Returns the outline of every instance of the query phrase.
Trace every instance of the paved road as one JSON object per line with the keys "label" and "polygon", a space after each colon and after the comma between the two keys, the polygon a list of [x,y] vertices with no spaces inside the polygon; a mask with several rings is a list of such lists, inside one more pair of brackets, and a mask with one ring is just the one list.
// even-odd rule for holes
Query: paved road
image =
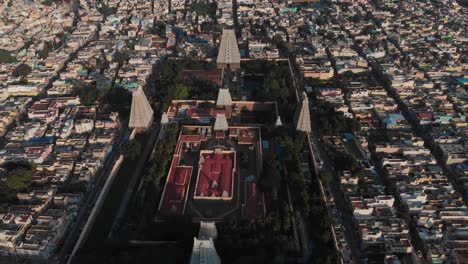
{"label": "paved road", "polygon": [[[333,177],[333,184],[331,184],[331,191],[335,201],[335,205],[338,211],[341,212],[342,222],[345,229],[345,236],[351,250],[352,257],[355,263],[362,263],[362,254],[360,250],[361,246],[359,240],[358,234],[355,232],[356,228],[354,224],[353,216],[345,200],[344,195],[340,187],[340,180],[338,176],[335,176],[335,170],[333,162],[324,150],[321,141],[318,140],[319,130],[318,115],[317,111],[311,111],[311,115],[312,123],[311,121],[312,135],[312,142],[317,148],[320,153],[318,156],[323,163],[323,170],[332,173]],[[313,109],[316,104],[316,98],[312,97],[310,102],[311,102],[310,109]]]}

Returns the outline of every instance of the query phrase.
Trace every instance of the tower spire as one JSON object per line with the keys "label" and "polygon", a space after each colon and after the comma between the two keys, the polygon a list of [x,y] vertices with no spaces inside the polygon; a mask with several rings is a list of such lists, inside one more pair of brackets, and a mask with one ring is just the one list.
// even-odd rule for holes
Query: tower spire
{"label": "tower spire", "polygon": [[240,68],[240,54],[234,29],[223,29],[223,32],[220,45],[217,61],[218,68],[229,68],[235,70]]}
{"label": "tower spire", "polygon": [[300,131],[307,132],[307,133],[311,132],[310,114],[309,109],[309,103],[307,95],[305,92],[303,92],[301,106],[296,122],[296,129]]}
{"label": "tower spire", "polygon": [[133,95],[131,109],[129,124],[129,128],[136,128],[145,129],[150,127],[153,120],[153,111],[143,90],[140,86],[136,91],[133,92]]}
{"label": "tower spire", "polygon": [[215,131],[227,131],[228,129],[228,123],[225,114],[220,114],[218,113],[215,121],[214,128]]}
{"label": "tower spire", "polygon": [[229,89],[225,88],[220,88],[219,91],[217,100],[216,105],[219,107],[228,107],[232,105],[232,99],[230,94]]}

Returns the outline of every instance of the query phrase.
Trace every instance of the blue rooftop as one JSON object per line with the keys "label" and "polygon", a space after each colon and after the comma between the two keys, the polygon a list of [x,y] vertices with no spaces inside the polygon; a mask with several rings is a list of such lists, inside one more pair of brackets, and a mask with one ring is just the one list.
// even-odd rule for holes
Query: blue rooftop
{"label": "blue rooftop", "polygon": [[50,144],[54,143],[54,138],[52,137],[36,137],[34,138],[33,138],[24,143],[26,145],[44,144]]}
{"label": "blue rooftop", "polygon": [[268,140],[264,140],[262,141],[263,147],[264,150],[269,150],[269,141]]}
{"label": "blue rooftop", "polygon": [[353,134],[351,133],[344,133],[343,135],[345,139],[350,140],[354,140],[355,138]]}
{"label": "blue rooftop", "polygon": [[246,57],[247,55],[247,53],[245,49],[240,49],[239,53],[240,51],[240,54],[241,57]]}
{"label": "blue rooftop", "polygon": [[397,124],[395,120],[396,119],[389,118],[385,118],[384,120],[383,118],[383,122],[389,125],[395,125]]}
{"label": "blue rooftop", "polygon": [[397,120],[404,120],[404,119],[403,115],[395,113],[390,113],[392,114],[388,114],[389,118]]}

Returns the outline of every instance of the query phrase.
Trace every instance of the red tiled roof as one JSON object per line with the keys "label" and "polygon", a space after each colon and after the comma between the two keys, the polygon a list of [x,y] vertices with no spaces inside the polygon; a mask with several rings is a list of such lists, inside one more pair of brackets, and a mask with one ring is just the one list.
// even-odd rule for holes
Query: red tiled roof
{"label": "red tiled roof", "polygon": [[216,118],[216,117],[218,113],[223,114],[225,114],[227,118],[231,118],[231,111],[229,110],[208,109],[206,108],[189,108],[186,113],[186,116],[196,119],[199,118]]}
{"label": "red tiled roof", "polygon": [[161,205],[159,211],[165,214],[169,214],[182,215],[185,207],[186,197],[192,171],[193,168],[189,166],[178,166],[179,158],[175,156],[172,162],[170,172],[166,183],[164,195],[162,199]]}
{"label": "red tiled roof", "polygon": [[454,252],[455,258],[457,259],[458,263],[468,263],[468,250],[464,249],[455,249]]}
{"label": "red tiled roof", "polygon": [[178,167],[176,168],[175,177],[176,177],[175,181],[175,185],[186,185],[187,182],[190,176],[191,168],[185,167]]}
{"label": "red tiled roof", "polygon": [[256,183],[252,182],[248,183],[247,184],[247,193],[248,197],[246,201],[245,210],[245,215],[250,218],[255,218],[257,215],[257,200]]}
{"label": "red tiled roof", "polygon": [[201,135],[181,135],[180,138],[180,142],[197,142],[201,141]]}
{"label": "red tiled roof", "polygon": [[204,161],[201,168],[198,180],[196,194],[198,196],[213,196],[219,197],[225,192],[230,198],[232,195],[231,191],[232,187],[232,176],[233,160],[231,154],[227,154],[202,154],[204,158]]}
{"label": "red tiled roof", "polygon": [[432,118],[432,113],[424,112],[420,113],[418,113],[418,116],[421,118]]}
{"label": "red tiled roof", "polygon": [[221,80],[222,70],[218,69],[213,71],[201,70],[184,70],[182,74],[182,79],[186,80],[194,78],[207,81],[212,82],[218,85],[222,85]]}
{"label": "red tiled roof", "polygon": [[239,142],[242,143],[255,143],[256,141],[256,134],[254,133],[248,133],[253,131],[246,129],[240,129],[239,136]]}

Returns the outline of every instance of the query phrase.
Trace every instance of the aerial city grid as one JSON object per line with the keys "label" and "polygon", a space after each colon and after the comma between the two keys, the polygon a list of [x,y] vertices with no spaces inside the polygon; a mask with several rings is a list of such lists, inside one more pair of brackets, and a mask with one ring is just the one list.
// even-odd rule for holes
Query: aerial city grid
{"label": "aerial city grid", "polygon": [[0,264],[115,264],[146,263],[169,264],[294,264],[468,264],[468,1],[464,0],[136,0],[0,0]]}

